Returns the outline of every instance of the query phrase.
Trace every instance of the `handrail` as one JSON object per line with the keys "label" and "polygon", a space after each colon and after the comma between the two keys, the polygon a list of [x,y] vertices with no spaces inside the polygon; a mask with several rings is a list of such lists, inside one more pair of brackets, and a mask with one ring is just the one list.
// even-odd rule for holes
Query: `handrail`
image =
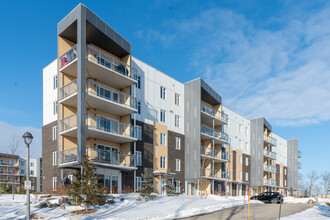
{"label": "handrail", "polygon": [[201,127],[201,132],[214,137],[217,138],[224,140],[227,142],[228,142],[228,135],[225,133],[211,128],[203,125]]}
{"label": "handrail", "polygon": [[77,87],[76,80],[74,80],[72,81],[66,85],[60,88],[60,94],[61,99],[63,99],[77,92]]}
{"label": "handrail", "polygon": [[93,161],[93,162],[109,164],[113,165],[117,165],[129,167],[134,167],[135,165],[135,156],[130,154],[117,152],[115,152],[99,149],[91,147],[87,148],[87,153],[89,157],[89,159]]}
{"label": "handrail", "polygon": [[76,50],[77,45],[75,45],[60,57],[60,68],[62,68],[67,65],[74,60],[77,56],[77,48]]}
{"label": "handrail", "polygon": [[265,134],[264,135],[264,140],[274,145],[277,145],[277,140],[276,139]]}
{"label": "handrail", "polygon": [[265,155],[274,159],[276,159],[276,154],[277,156],[276,152],[265,150],[264,151],[264,155]]}
{"label": "handrail", "polygon": [[214,117],[215,117],[226,122],[228,122],[228,115],[226,114],[222,111],[221,112],[203,103],[201,103],[201,111],[211,115]]}
{"label": "handrail", "polygon": [[228,179],[229,177],[229,170],[225,171],[218,170],[214,169],[206,168],[201,168],[201,175],[207,177],[212,177],[222,179]]}
{"label": "handrail", "polygon": [[73,148],[72,148],[64,150],[61,151],[61,163],[63,163],[76,162],[77,160],[77,147]]}
{"label": "handrail", "polygon": [[63,131],[69,130],[77,126],[77,116],[78,115],[75,114],[71,115],[65,118],[61,119],[61,127],[60,131],[62,132]]}

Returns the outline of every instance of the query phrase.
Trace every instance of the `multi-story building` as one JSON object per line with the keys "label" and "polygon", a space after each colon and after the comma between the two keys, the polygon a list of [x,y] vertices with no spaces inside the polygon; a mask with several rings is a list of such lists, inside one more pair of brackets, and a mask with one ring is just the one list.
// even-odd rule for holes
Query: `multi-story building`
{"label": "multi-story building", "polygon": [[[31,186],[31,190],[39,192],[42,192],[42,159],[40,158],[30,158],[30,176]],[[21,179],[21,183],[23,183],[23,179],[26,174],[26,158],[20,157],[19,160],[19,174]]]}
{"label": "multi-story building", "polygon": [[0,153],[0,188],[2,189],[3,185],[9,188],[14,188],[14,190],[19,190],[20,186],[19,169],[20,164],[19,157],[18,155],[4,154],[6,153]]}
{"label": "multi-story building", "polygon": [[[297,140],[288,141],[273,134],[271,126],[264,118],[250,120],[223,106],[221,96],[204,81],[200,78],[184,83],[178,81],[132,56],[130,43],[83,5],[79,5],[58,24],[58,58],[43,69],[44,90],[43,145],[43,190],[56,191],[58,186],[65,184],[67,178],[72,179],[72,172],[80,170],[80,164],[85,154],[92,160],[102,183],[112,192],[130,192],[139,190],[142,183],[141,175],[145,172],[152,174],[155,192],[164,194],[165,174],[171,174],[177,193],[197,194],[199,192],[206,194],[235,195],[246,195],[249,187],[253,187],[255,192],[270,190],[286,190],[288,186],[296,187],[296,177],[290,177],[298,174],[294,162],[287,162],[298,153]],[[283,142],[283,149],[277,146]]]}

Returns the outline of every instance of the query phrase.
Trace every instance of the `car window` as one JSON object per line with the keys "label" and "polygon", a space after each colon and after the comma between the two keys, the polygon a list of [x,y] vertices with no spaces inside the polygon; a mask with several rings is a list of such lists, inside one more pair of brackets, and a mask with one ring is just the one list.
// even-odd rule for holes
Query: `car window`
{"label": "car window", "polygon": [[264,195],[264,193],[261,193],[260,195],[259,193],[259,197]]}

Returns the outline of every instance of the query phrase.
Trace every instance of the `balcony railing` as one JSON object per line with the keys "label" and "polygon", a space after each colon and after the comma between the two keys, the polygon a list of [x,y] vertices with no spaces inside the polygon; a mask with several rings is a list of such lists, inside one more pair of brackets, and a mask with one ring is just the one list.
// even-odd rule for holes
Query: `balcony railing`
{"label": "balcony railing", "polygon": [[87,92],[91,94],[97,95],[98,97],[115,102],[119,104],[128,106],[136,109],[137,107],[137,103],[136,98],[133,97],[126,93],[120,92],[103,85],[96,82],[92,80],[88,80],[87,83]]}
{"label": "balcony railing", "polygon": [[77,56],[77,54],[76,45],[74,46],[68,51],[60,57],[60,68],[63,68],[64,67],[73,61]]}
{"label": "balcony railing", "polygon": [[87,45],[87,57],[89,61],[99,64],[116,72],[129,77],[133,79],[136,79],[137,71],[136,69],[128,65],[101,51],[90,45]]}
{"label": "balcony railing", "polygon": [[201,146],[201,154],[202,154],[212,157],[224,160],[229,160],[229,152],[225,152],[211,148],[205,147],[206,146]]}
{"label": "balcony railing", "polygon": [[1,175],[7,175],[18,176],[19,174],[18,170],[17,172],[7,172],[9,171],[6,172],[2,171],[4,172],[0,172]]}
{"label": "balcony railing", "polygon": [[275,186],[276,184],[276,183],[275,179],[264,179],[264,185],[268,185]]}
{"label": "balcony railing", "polygon": [[210,128],[206,126],[201,126],[201,133],[203,133],[219,139],[221,139],[227,142],[228,142],[228,135],[226,133]]}
{"label": "balcony railing", "polygon": [[16,163],[8,162],[10,163],[6,162],[0,162],[0,166],[20,166],[18,165],[20,164]]}
{"label": "balcony railing", "polygon": [[69,116],[61,120],[61,129],[60,131],[62,132],[68,130],[69,130],[76,127],[77,125],[77,115],[75,114],[70,116]]}
{"label": "balcony railing", "polygon": [[210,177],[222,179],[228,179],[229,177],[229,170],[225,171],[218,170],[206,168],[202,168],[201,171],[201,175],[206,177]]}
{"label": "balcony railing", "polygon": [[264,164],[264,170],[270,172],[278,172],[276,170],[276,166]]}
{"label": "balcony railing", "polygon": [[265,134],[264,135],[264,140],[267,141],[267,142],[272,144],[275,145],[277,144],[277,140],[276,139],[269,136]]}
{"label": "balcony railing", "polygon": [[302,163],[300,162],[298,162],[298,168],[300,169],[302,167]]}
{"label": "balcony railing", "polygon": [[270,157],[274,159],[276,159],[276,155],[278,155],[276,153],[272,151],[264,150],[264,155]]}
{"label": "balcony railing", "polygon": [[77,160],[77,147],[73,148],[72,148],[61,151],[61,163],[63,163],[76,162]]}
{"label": "balcony railing", "polygon": [[94,162],[112,165],[116,165],[128,167],[133,167],[135,166],[134,159],[134,155],[131,155],[126,153],[122,153],[104,150],[99,149],[95,148],[87,148],[87,153],[89,157],[89,159],[93,161]]}
{"label": "balcony railing", "polygon": [[301,158],[302,154],[302,152],[300,151],[298,151],[298,157]]}
{"label": "balcony railing", "polygon": [[0,180],[0,183],[3,184],[18,184],[21,182],[18,180]]}
{"label": "balcony railing", "polygon": [[223,121],[228,122],[228,115],[223,112],[218,111],[215,109],[207,105],[202,103],[201,106],[201,111],[213,116]]}
{"label": "balcony railing", "polygon": [[76,80],[74,80],[68,84],[64,86],[60,89],[60,95],[61,99],[63,99],[77,92],[77,87]]}

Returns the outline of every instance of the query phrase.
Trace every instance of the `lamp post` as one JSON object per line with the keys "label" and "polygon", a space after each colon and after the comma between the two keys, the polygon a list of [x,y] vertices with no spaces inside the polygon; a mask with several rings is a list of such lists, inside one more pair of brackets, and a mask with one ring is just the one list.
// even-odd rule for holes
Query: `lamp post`
{"label": "lamp post", "polygon": [[[26,145],[27,151],[27,156],[26,154],[27,159],[26,168],[27,171],[26,176],[26,181],[29,181],[30,171],[30,161],[29,150],[29,146],[32,142],[33,137],[31,133],[29,132],[25,132],[23,136],[22,136]],[[26,219],[29,220],[30,220],[30,190],[28,187],[26,190],[26,198],[27,212]]]}

